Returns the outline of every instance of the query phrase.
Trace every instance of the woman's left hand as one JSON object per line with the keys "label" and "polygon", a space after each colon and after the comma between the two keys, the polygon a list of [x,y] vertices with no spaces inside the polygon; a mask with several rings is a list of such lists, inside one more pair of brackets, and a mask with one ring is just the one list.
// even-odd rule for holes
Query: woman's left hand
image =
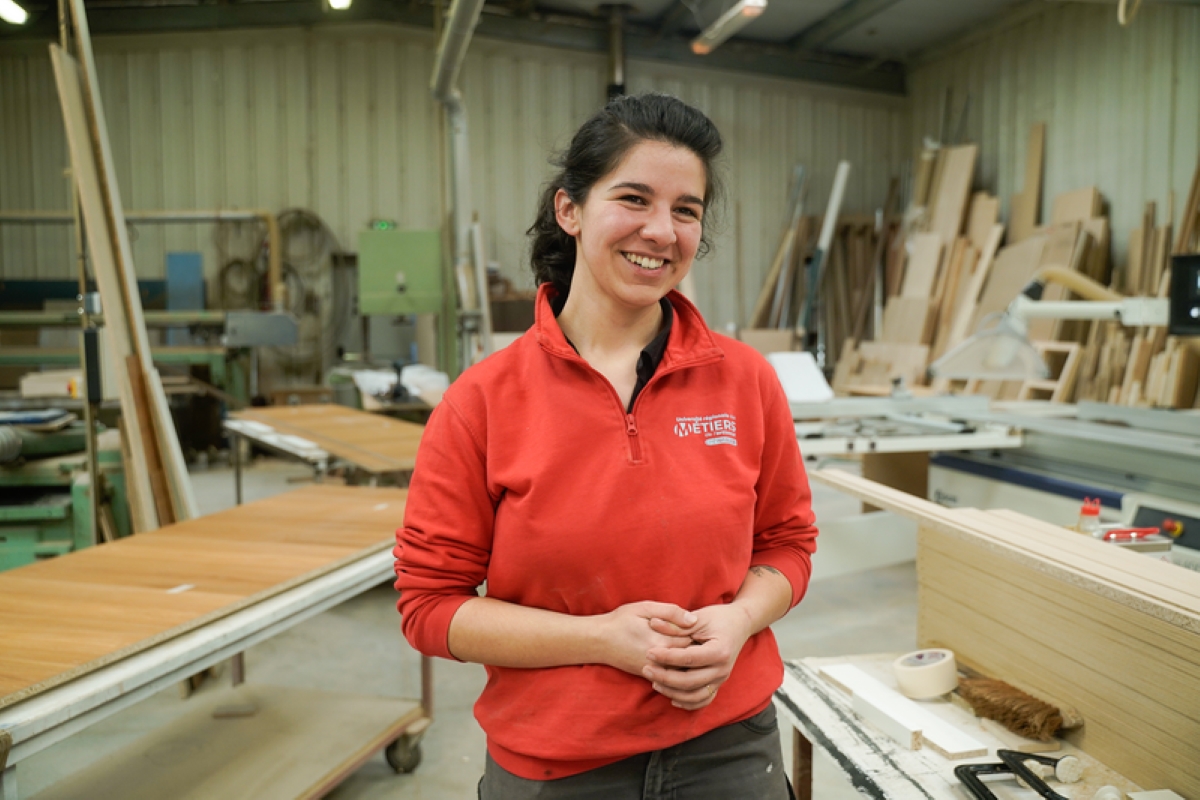
{"label": "woman's left hand", "polygon": [[752,633],[752,622],[747,612],[733,603],[706,607],[694,611],[698,619],[695,625],[685,629],[660,619],[651,620],[650,627],[662,635],[690,637],[695,644],[689,647],[677,648],[655,647],[648,652],[649,664],[643,670],[643,676],[650,680],[655,690],[672,700],[673,705],[688,710],[697,710],[711,704],[724,680],[728,679],[741,649]]}

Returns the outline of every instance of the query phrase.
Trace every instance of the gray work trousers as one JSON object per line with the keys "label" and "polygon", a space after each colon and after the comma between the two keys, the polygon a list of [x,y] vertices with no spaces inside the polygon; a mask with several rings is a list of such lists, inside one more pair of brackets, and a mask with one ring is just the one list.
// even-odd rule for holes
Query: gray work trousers
{"label": "gray work trousers", "polygon": [[675,746],[635,756],[577,775],[549,781],[528,780],[509,773],[488,757],[478,793],[480,800],[675,800],[788,800],[791,794],[786,777],[774,704],[753,717],[715,730]]}

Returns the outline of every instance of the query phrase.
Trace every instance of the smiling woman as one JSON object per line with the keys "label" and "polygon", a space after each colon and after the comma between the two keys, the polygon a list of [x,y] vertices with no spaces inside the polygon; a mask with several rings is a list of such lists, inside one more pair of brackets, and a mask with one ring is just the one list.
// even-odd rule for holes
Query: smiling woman
{"label": "smiling woman", "polygon": [[449,389],[425,429],[397,542],[397,582],[405,636],[423,653],[485,664],[490,678],[475,710],[488,738],[488,757],[479,796],[485,800],[540,798],[745,798],[781,800],[789,796],[771,698],[782,679],[782,663],[769,627],[801,599],[807,586],[816,536],[808,486],[785,396],[771,366],[751,348],[710,331],[696,308],[674,289],[707,246],[706,232],[718,187],[713,173],[721,136],[703,113],[663,94],[616,98],[580,128],[560,162],[561,172],[545,189],[533,227],[532,266],[539,285],[534,327],[516,342],[468,370]]}

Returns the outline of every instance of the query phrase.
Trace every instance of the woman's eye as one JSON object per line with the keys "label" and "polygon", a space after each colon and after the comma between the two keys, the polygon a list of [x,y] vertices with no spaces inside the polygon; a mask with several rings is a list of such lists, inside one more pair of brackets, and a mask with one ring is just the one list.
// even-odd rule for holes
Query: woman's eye
{"label": "woman's eye", "polygon": [[681,215],[696,219],[700,219],[700,213],[696,210],[690,207],[681,207],[676,210]]}
{"label": "woman's eye", "polygon": [[642,197],[635,195],[628,195],[621,198],[623,201],[631,203],[640,205],[644,205],[646,201]]}

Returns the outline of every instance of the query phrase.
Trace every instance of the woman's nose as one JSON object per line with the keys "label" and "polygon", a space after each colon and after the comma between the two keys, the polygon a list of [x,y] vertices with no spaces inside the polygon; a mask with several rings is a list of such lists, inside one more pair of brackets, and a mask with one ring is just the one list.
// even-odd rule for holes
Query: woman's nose
{"label": "woman's nose", "polygon": [[675,243],[676,235],[669,207],[653,208],[649,217],[641,231],[642,237],[653,242],[666,245]]}

